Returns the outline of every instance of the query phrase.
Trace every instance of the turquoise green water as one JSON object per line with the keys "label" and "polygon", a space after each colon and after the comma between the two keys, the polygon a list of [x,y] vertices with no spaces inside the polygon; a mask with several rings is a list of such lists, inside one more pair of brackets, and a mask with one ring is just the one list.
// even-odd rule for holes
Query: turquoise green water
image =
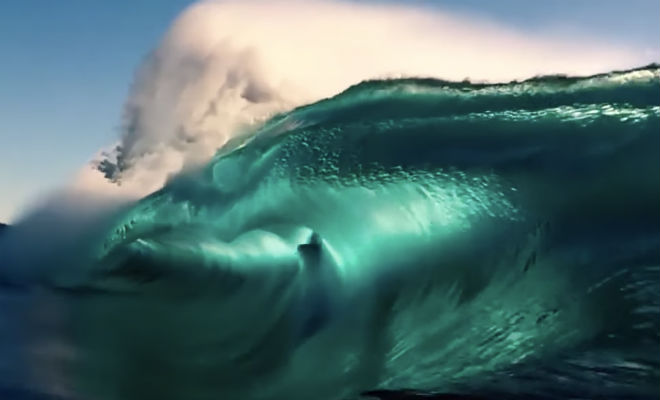
{"label": "turquoise green water", "polygon": [[494,397],[545,398],[654,398],[658,396],[660,295],[658,273],[660,226],[660,70],[654,66],[585,78],[545,77],[519,83],[484,85],[417,79],[363,82],[330,99],[277,116],[252,135],[222,151],[206,167],[176,177],[161,190],[120,212],[99,236],[90,234],[75,253],[59,259],[59,269],[38,268],[49,289],[30,300],[54,307],[59,341],[72,355],[64,361],[50,353],[27,364],[44,365],[45,359],[59,361],[57,380],[71,398],[118,399],[352,399],[369,390],[412,389],[429,393],[460,393]]}

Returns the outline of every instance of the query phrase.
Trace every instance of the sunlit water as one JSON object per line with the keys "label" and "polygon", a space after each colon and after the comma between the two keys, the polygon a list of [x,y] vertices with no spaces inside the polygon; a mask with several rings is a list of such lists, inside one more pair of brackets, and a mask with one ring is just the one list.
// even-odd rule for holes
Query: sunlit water
{"label": "sunlit water", "polygon": [[589,398],[652,399],[660,396],[660,210],[660,71],[654,67],[587,78],[550,77],[503,85],[481,85],[417,79],[364,82],[335,97],[276,117],[245,141],[221,152],[204,168],[175,178],[163,189],[130,207],[100,219],[65,250],[40,254],[38,247],[25,256],[29,237],[26,226],[13,226],[0,238],[5,286],[0,290],[0,394],[1,398],[135,399],[357,399],[369,391],[412,390],[421,393],[454,393],[489,398]]}

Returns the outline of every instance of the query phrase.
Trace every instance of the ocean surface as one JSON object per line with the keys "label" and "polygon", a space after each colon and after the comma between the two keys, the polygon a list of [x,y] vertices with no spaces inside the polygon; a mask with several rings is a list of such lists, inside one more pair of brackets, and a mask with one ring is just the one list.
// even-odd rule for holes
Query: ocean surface
{"label": "ocean surface", "polygon": [[336,96],[280,115],[224,147],[206,166],[174,176],[164,188],[137,202],[73,221],[46,215],[0,230],[0,399],[144,400],[149,399],[334,400],[379,399],[658,399],[660,393],[660,67],[654,66],[581,78],[551,76],[504,84],[480,84],[424,79],[375,80],[359,83]]}

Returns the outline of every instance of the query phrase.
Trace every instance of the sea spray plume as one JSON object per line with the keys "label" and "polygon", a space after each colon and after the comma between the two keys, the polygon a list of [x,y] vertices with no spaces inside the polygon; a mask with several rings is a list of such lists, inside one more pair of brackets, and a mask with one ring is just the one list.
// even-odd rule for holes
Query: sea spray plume
{"label": "sea spray plume", "polygon": [[481,80],[498,81],[523,78],[544,73],[590,73],[648,62],[642,50],[617,48],[597,41],[524,34],[495,25],[488,21],[410,6],[321,1],[204,1],[191,6],[176,20],[158,48],[151,53],[137,75],[133,89],[126,105],[124,126],[120,144],[96,162],[96,167],[109,181],[130,185],[129,180],[140,179],[138,192],[145,194],[161,186],[169,175],[189,166],[208,160],[215,150],[237,135],[248,134],[251,126],[278,112],[337,93],[350,85],[365,79],[387,76],[423,76],[457,79],[469,78]]}
{"label": "sea spray plume", "polygon": [[118,181],[121,172],[130,169],[136,159],[140,160],[143,168],[150,171],[166,171],[174,165],[174,172],[179,170],[186,164],[207,160],[214,152],[230,138],[240,134],[242,129],[264,119],[272,113],[292,106],[281,99],[279,93],[262,81],[257,59],[251,50],[233,49],[230,43],[215,43],[209,53],[200,57],[192,48],[179,48],[168,36],[161,47],[153,52],[142,67],[133,92],[126,105],[126,117],[122,142],[97,165],[104,172],[107,178]]}

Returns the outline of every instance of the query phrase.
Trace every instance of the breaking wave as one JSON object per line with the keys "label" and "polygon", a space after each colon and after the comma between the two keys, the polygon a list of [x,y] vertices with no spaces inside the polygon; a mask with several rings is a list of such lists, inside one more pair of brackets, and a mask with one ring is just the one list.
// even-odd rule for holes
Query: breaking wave
{"label": "breaking wave", "polygon": [[[506,84],[457,83],[431,79],[366,80],[331,98],[277,115],[254,132],[225,146],[207,165],[179,175],[160,190],[129,207],[114,212],[63,253],[30,254],[35,273],[19,282],[32,288],[20,300],[34,311],[12,322],[14,327],[46,326],[25,340],[25,349],[41,345],[48,350],[12,354],[21,366],[4,380],[68,398],[135,399],[350,399],[368,395],[379,397],[446,393],[499,398],[657,398],[660,373],[660,282],[659,277],[660,201],[660,68],[655,66],[582,78],[553,76]],[[17,260],[5,249],[6,260]]]}

